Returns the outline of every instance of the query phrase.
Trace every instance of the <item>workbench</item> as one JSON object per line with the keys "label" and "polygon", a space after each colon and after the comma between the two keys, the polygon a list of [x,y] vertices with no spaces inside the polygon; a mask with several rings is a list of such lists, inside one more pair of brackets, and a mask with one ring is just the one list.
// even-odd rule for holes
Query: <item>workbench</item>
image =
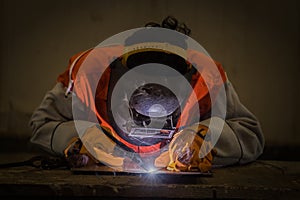
{"label": "workbench", "polygon": [[78,199],[300,199],[300,162],[263,160],[258,160],[250,164],[239,166],[232,166],[224,168],[216,168],[212,170],[212,176],[161,175],[153,174],[123,174],[75,173],[67,169],[59,169],[45,170],[28,166],[24,166],[2,169],[0,169],[0,196],[13,197],[36,197],[40,199]]}

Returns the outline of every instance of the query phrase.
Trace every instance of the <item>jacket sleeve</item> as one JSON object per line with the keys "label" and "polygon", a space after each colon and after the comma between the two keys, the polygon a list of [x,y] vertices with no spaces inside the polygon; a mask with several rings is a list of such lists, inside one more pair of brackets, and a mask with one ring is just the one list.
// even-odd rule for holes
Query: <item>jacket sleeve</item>
{"label": "jacket sleeve", "polygon": [[[225,83],[226,101],[227,99],[226,115],[225,122],[220,136],[215,146],[217,153],[212,163],[216,166],[222,166],[234,164],[242,164],[254,161],[262,154],[264,146],[264,138],[260,123],[254,115],[241,103],[237,94],[235,91],[233,86],[230,81],[227,80]],[[199,123],[208,126],[211,119],[211,118],[205,120]],[[220,118],[215,116],[218,120],[225,120]]]}
{"label": "jacket sleeve", "polygon": [[67,146],[72,137],[78,137],[75,127],[72,114],[72,94],[65,97],[65,93],[66,89],[61,82],[57,82],[53,89],[47,92],[44,98],[41,103],[33,113],[29,122],[29,125],[32,131],[32,135],[30,141],[50,153],[54,155],[63,155],[63,151]]}

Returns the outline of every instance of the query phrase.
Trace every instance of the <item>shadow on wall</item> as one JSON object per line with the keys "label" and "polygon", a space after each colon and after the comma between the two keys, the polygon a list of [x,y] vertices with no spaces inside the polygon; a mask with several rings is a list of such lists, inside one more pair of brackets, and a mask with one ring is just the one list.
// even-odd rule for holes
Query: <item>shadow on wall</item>
{"label": "shadow on wall", "polygon": [[0,137],[1,139],[5,138],[12,139],[17,139],[24,140],[29,139],[31,135],[31,131],[28,123],[32,114],[28,112],[24,112],[17,108],[10,101],[9,106],[9,111],[4,112],[4,111],[0,112]]}

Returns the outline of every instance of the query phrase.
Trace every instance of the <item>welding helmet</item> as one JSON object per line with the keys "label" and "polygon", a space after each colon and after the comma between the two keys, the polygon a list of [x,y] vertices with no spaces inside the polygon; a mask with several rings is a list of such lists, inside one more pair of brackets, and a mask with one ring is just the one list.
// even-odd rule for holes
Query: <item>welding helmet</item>
{"label": "welding helmet", "polygon": [[[187,38],[191,31],[187,28],[185,24],[180,23],[174,18],[169,16],[163,20],[161,24],[153,23],[147,23],[144,28],[134,32],[132,35],[126,37],[124,44],[124,54],[112,62],[110,66],[110,80],[108,92],[107,111],[108,121],[115,131],[122,139],[131,144],[139,146],[149,146],[170,140],[174,134],[178,119],[180,118],[181,109],[184,99],[178,99],[178,94],[173,92],[168,86],[150,81],[136,84],[136,77],[140,78],[142,74],[129,78],[118,87],[120,81],[128,72],[133,71],[143,65],[151,65],[149,70],[156,71],[160,77],[162,72],[156,69],[161,65],[166,66],[184,77],[189,81],[193,72],[192,64],[187,61]],[[131,87],[136,85],[132,92],[126,92],[126,86]],[[165,79],[169,78],[171,74],[166,74]],[[113,99],[118,102],[113,104]],[[124,89],[115,90],[120,87]],[[112,91],[116,91],[113,95]],[[152,75],[156,73],[151,72]],[[172,85],[179,85],[175,83]]]}
{"label": "welding helmet", "polygon": [[[150,146],[161,142],[166,143],[170,141],[175,131],[177,122],[180,116],[181,108],[183,101],[167,87],[161,84],[146,82],[137,86],[130,95],[126,95],[126,102],[123,107],[128,111],[129,115],[124,111],[117,110],[117,115],[113,115],[112,110],[108,109],[109,121],[112,126],[120,137],[131,144],[141,146]],[[186,50],[179,46],[177,40],[177,45],[173,45],[169,43],[161,42],[147,42],[139,43],[136,40],[133,45],[129,38],[126,48],[126,52],[121,58],[116,60],[111,67],[111,78],[110,87],[114,87],[122,77],[122,75],[143,65],[148,65],[155,71],[159,64],[166,66],[184,77],[190,77],[193,66],[184,58]],[[121,87],[131,86],[135,84],[135,79],[128,79]],[[121,100],[124,99],[123,95],[117,98],[121,102],[114,104],[118,106],[122,104]],[[170,74],[166,74],[164,78],[168,81]],[[108,100],[108,108],[113,107]],[[158,71],[157,74],[162,75],[163,72]],[[123,90],[116,93],[122,94]],[[113,95],[109,92],[109,98]],[[110,88],[111,92],[114,88]],[[134,37],[135,39],[140,37]]]}

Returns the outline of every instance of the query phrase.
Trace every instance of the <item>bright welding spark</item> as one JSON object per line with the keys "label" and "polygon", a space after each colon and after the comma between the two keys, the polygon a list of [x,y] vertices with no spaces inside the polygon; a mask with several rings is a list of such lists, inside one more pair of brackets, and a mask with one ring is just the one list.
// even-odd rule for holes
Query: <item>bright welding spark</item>
{"label": "bright welding spark", "polygon": [[155,174],[156,171],[157,173],[158,169],[154,168],[151,168],[146,171],[150,174]]}
{"label": "bright welding spark", "polygon": [[157,176],[159,175],[155,172],[158,170],[154,170],[148,173],[144,176],[144,180],[147,184],[154,185],[160,184],[162,182],[161,177],[162,176]]}

